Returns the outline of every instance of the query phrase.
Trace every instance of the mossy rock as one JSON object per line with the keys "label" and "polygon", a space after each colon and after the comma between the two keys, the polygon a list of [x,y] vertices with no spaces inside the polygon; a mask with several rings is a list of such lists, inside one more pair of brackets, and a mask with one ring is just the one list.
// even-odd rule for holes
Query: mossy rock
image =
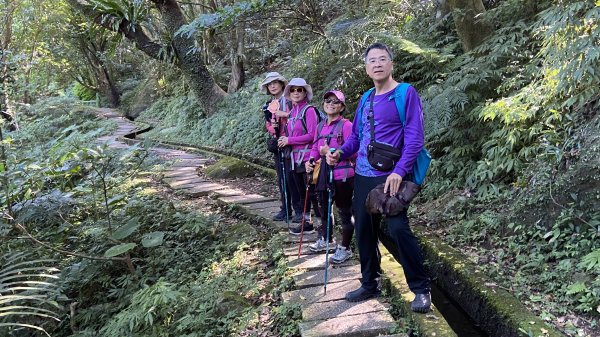
{"label": "mossy rock", "polygon": [[244,161],[231,157],[224,157],[218,161],[214,164],[209,166],[204,169],[204,174],[213,179],[235,178],[250,177],[255,176],[256,172],[256,168],[248,162]]}

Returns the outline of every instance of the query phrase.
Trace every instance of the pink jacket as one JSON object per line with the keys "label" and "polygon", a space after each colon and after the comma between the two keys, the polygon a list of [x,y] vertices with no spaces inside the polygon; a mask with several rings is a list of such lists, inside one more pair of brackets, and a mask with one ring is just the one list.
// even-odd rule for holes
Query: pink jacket
{"label": "pink jacket", "polygon": [[[309,159],[309,155],[316,130],[317,122],[317,113],[313,107],[308,108],[305,113],[305,117],[300,116],[300,111],[308,104],[307,100],[293,106],[287,124],[288,145],[292,146],[292,160],[293,158],[292,168]],[[304,118],[306,122],[306,131],[304,130],[302,118]]]}
{"label": "pink jacket", "polygon": [[[340,148],[343,143],[352,134],[352,123],[341,116],[330,124],[326,121],[323,121],[323,126],[319,136],[318,133],[318,126],[316,131],[312,148],[310,154],[310,158],[314,159],[318,162],[321,158],[320,151],[319,152],[320,147],[326,144],[326,137],[331,134],[329,145],[330,148]],[[354,161],[357,155],[355,154],[349,158],[339,162],[334,169],[333,177],[336,181],[341,180],[345,181],[346,178],[354,177]],[[343,123],[340,126],[339,123]]]}

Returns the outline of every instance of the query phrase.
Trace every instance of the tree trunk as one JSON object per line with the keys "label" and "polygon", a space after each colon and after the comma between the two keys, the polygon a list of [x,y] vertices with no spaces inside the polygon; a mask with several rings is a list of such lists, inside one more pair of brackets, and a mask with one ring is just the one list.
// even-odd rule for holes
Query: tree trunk
{"label": "tree trunk", "polygon": [[232,93],[235,92],[243,86],[245,81],[245,76],[243,59],[244,59],[245,32],[245,28],[243,23],[237,23],[232,33],[236,37],[231,41],[236,42],[232,47],[231,54],[231,78],[228,87],[228,93]]}
{"label": "tree trunk", "polygon": [[[165,61],[174,60],[188,81],[191,89],[208,115],[215,112],[217,103],[221,101],[226,95],[225,91],[218,86],[204,63],[202,53],[190,52],[194,46],[194,40],[180,35],[174,36],[180,27],[187,23],[181,8],[176,0],[151,0],[156,6],[160,14],[161,20],[171,37],[171,45],[162,45],[154,41],[146,34],[140,24],[134,24],[122,17],[117,18],[110,15],[100,13],[92,6],[84,6],[77,0],[67,0],[70,5],[94,20],[95,23],[109,30],[117,31],[133,42],[138,49],[158,60]],[[119,27],[114,27],[108,18],[120,21]]]}
{"label": "tree trunk", "polygon": [[97,90],[100,94],[108,99],[109,107],[115,108],[119,106],[120,100],[120,94],[110,74],[107,66],[100,56],[105,50],[106,40],[102,41],[102,40],[98,43],[91,41],[89,36],[81,36],[78,38],[79,42],[79,47],[81,51],[86,57],[88,65],[92,71],[96,85]]}
{"label": "tree trunk", "polygon": [[2,19],[3,24],[0,39],[0,115],[6,120],[9,130],[15,130],[18,128],[13,117],[8,110],[8,93],[10,88],[10,84],[12,76],[11,72],[9,50],[12,38],[12,21],[14,13],[17,7],[17,1],[13,0],[5,0],[5,12]]}
{"label": "tree trunk", "polygon": [[226,95],[225,91],[219,87],[206,67],[201,53],[190,53],[189,51],[194,47],[192,39],[179,35],[175,36],[175,34],[182,25],[186,24],[185,18],[178,3],[174,0],[166,0],[157,2],[157,7],[164,23],[172,37],[172,42],[178,61],[178,66],[189,81],[191,89],[195,94],[204,108],[209,115],[215,112],[217,103],[221,101]]}
{"label": "tree trunk", "polygon": [[449,4],[453,11],[453,16],[457,33],[461,41],[464,51],[467,52],[480,45],[492,32],[493,26],[489,23],[484,21],[480,18],[480,14],[485,13],[485,9],[482,0],[448,0]]}

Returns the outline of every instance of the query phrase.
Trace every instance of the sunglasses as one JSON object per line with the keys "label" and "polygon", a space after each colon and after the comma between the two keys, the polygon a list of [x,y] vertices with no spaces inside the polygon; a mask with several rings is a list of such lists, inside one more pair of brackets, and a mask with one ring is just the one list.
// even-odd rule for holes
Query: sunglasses
{"label": "sunglasses", "polygon": [[343,103],[339,100],[331,99],[328,99],[324,100],[324,103],[329,104],[338,105],[336,104],[340,104]]}
{"label": "sunglasses", "polygon": [[299,93],[303,93],[305,91],[304,87],[296,87],[294,88],[290,88],[290,93],[295,93],[295,92]]}

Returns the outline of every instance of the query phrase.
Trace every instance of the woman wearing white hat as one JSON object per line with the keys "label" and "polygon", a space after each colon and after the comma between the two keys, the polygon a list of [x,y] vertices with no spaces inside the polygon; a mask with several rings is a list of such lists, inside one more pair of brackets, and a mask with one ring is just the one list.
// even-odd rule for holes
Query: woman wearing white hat
{"label": "woman wearing white hat", "polygon": [[[307,103],[313,98],[312,88],[303,78],[293,78],[284,89],[284,97],[292,101],[292,107],[286,129],[286,136],[281,136],[278,141],[279,148],[284,148],[290,146],[291,152],[288,159],[292,170],[288,174],[292,199],[292,205],[295,213],[294,222],[302,222],[304,219],[304,233],[310,233],[315,231],[310,217],[311,199],[305,200],[306,181],[305,162],[309,159],[309,155],[316,130],[318,119],[316,109]],[[301,234],[301,225],[296,228],[290,228],[290,234]],[[315,216],[320,217],[319,207],[315,207]],[[302,214],[305,208],[307,211],[303,219]]]}
{"label": "woman wearing white hat", "polygon": [[[259,87],[262,92],[271,96],[271,97],[263,106],[262,110],[265,115],[265,127],[273,139],[277,139],[284,134],[284,128],[287,122],[288,112],[292,106],[291,102],[284,97],[283,91],[288,82],[282,75],[277,72],[269,72]],[[280,158],[281,154],[278,150],[277,146],[268,150],[274,153],[274,162],[277,173],[281,204],[279,213],[274,216],[272,220],[279,221],[288,220],[291,216],[292,209],[289,183],[285,183],[282,179],[286,179],[283,174],[284,171],[282,165],[284,161]]]}

